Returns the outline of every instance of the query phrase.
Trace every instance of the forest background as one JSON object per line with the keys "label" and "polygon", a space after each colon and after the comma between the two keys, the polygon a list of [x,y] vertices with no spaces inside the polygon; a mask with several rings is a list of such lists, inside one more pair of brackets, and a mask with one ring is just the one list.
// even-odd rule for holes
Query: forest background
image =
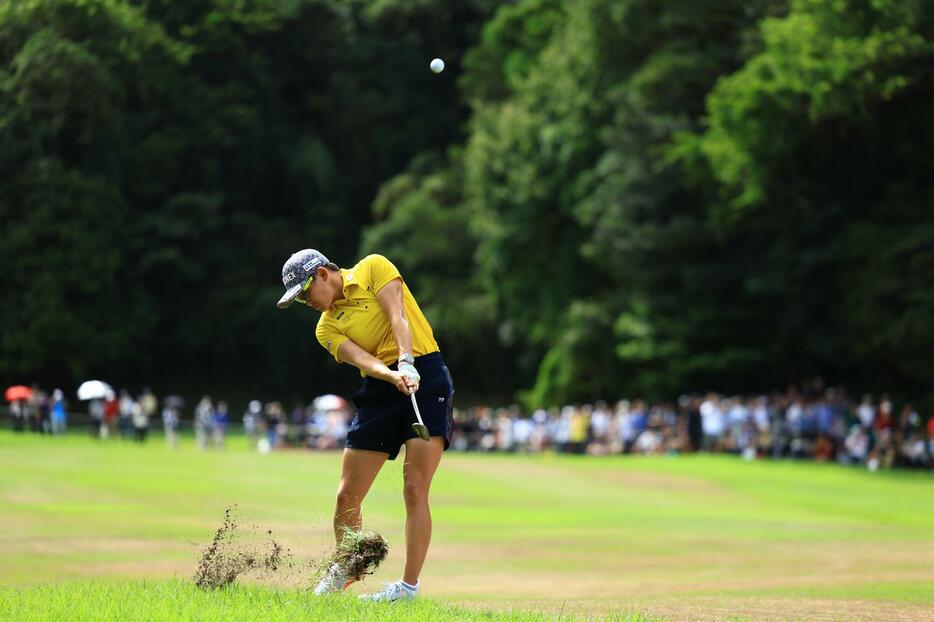
{"label": "forest background", "polygon": [[[685,392],[767,392],[815,375],[857,391],[888,391],[931,404],[934,356],[934,3],[918,0],[516,0],[14,0],[0,5],[0,257],[4,283],[0,317],[0,380],[69,387],[91,377],[161,392],[280,398],[353,391],[358,375],[337,365],[314,340],[314,310],[276,311],[282,262],[295,250],[313,246],[344,267],[371,251],[386,255],[399,267],[428,316],[455,377],[460,403],[523,401],[528,407],[626,396],[669,400]],[[427,69],[431,57],[445,58],[447,69],[437,76]]]}

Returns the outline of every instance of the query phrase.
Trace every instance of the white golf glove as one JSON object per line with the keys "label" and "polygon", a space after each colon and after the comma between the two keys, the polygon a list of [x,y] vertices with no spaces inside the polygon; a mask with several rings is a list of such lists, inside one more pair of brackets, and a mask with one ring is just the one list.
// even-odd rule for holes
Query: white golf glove
{"label": "white golf glove", "polygon": [[412,388],[412,394],[418,390],[418,386],[420,382],[420,375],[414,365],[408,362],[400,361],[398,364],[398,371],[411,382],[415,384]]}

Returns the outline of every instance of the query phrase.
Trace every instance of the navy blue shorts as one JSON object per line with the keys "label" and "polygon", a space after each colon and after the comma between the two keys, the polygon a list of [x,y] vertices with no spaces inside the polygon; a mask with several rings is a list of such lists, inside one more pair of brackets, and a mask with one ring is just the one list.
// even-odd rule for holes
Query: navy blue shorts
{"label": "navy blue shorts", "polygon": [[[411,425],[417,422],[410,398],[388,382],[370,377],[365,377],[363,387],[353,396],[357,411],[350,424],[345,445],[346,448],[380,451],[389,454],[389,460],[394,460],[405,441],[417,437]],[[438,436],[444,438],[444,450],[449,447],[453,430],[453,401],[454,389],[451,375],[438,351],[415,358],[415,366],[421,377],[416,397],[421,416],[432,437]]]}

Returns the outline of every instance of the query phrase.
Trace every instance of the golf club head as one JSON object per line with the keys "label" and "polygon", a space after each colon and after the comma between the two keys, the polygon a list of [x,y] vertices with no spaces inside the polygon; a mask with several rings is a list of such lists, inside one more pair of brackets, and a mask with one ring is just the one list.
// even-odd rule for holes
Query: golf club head
{"label": "golf club head", "polygon": [[430,435],[426,425],[420,423],[413,423],[412,426],[413,430],[418,437],[426,441],[430,440]]}

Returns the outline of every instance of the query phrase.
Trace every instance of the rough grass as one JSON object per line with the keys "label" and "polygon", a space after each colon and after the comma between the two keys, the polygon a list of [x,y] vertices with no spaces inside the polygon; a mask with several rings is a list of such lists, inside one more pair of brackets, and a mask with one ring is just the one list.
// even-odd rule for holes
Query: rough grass
{"label": "rough grass", "polygon": [[[181,580],[143,581],[114,583],[92,582],[65,583],[31,588],[26,590],[0,589],[0,619],[25,621],[34,620],[104,621],[123,622],[127,620],[202,620],[290,622],[297,620],[374,622],[404,620],[411,622],[446,620],[494,622],[534,622],[556,620],[556,616],[527,612],[512,612],[472,610],[426,599],[388,604],[366,603],[349,594],[317,597],[307,591],[271,589],[267,587],[235,585],[209,592],[198,589],[190,582]],[[637,614],[613,614],[604,619],[621,622],[652,622],[653,618]],[[557,617],[568,622],[583,618],[568,615]]]}
{"label": "rough grass", "polygon": [[[642,612],[667,619],[932,620],[934,601],[934,477],[928,473],[881,473],[804,463],[745,462],[723,455],[646,458],[447,454],[431,490],[435,531],[423,579],[423,596],[467,609],[537,611],[547,615],[570,614],[598,617]],[[244,440],[234,438],[225,452],[197,452],[189,440],[173,453],[157,441],[143,447],[117,441],[101,444],[81,436],[59,439],[20,437],[0,431],[0,585],[22,588],[55,582],[89,580],[100,586],[140,578],[188,580],[194,573],[199,555],[223,519],[225,508],[237,503],[244,518],[269,528],[299,560],[319,559],[332,551],[330,517],[339,467],[339,455],[286,451],[263,456],[246,450]],[[368,591],[402,575],[404,514],[401,459],[384,467],[364,505],[364,526],[387,537],[391,553],[376,575],[351,590]],[[298,573],[270,583],[285,595],[310,586],[310,578]]]}

